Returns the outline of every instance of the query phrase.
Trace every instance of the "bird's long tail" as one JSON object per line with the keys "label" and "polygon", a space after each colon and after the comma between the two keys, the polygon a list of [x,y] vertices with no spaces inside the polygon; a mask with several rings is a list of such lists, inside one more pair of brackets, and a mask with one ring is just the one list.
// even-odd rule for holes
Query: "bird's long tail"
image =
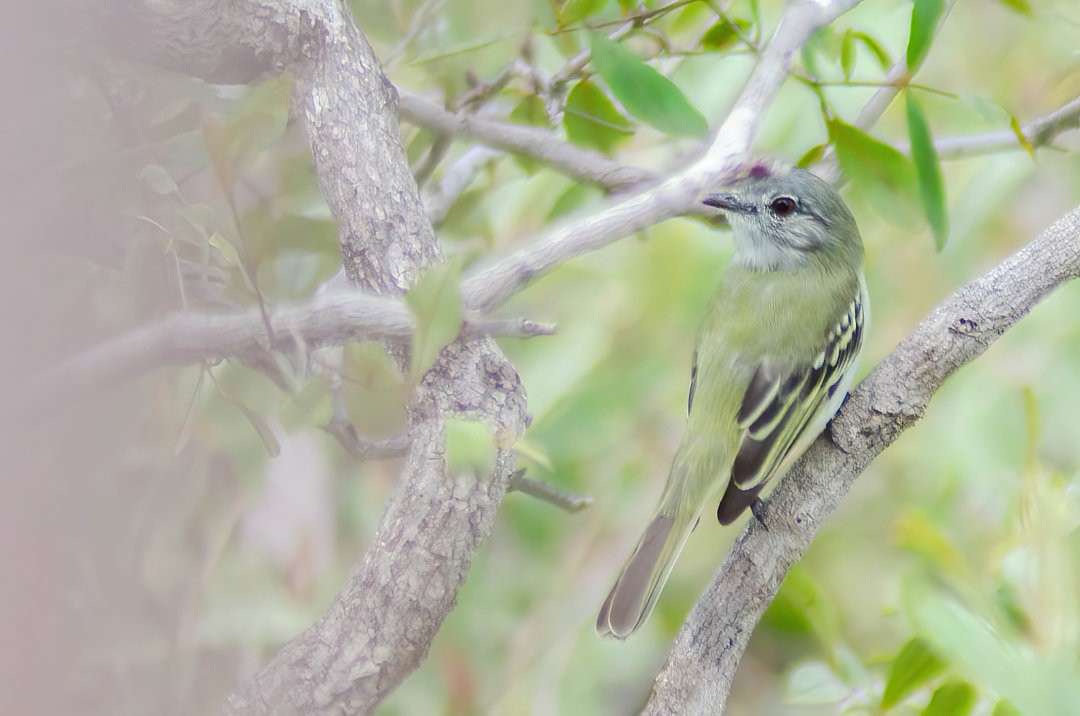
{"label": "bird's long tail", "polygon": [[596,624],[597,630],[602,636],[624,639],[638,629],[650,615],[676,561],[697,523],[701,511],[700,502],[687,510],[680,491],[682,480],[675,480],[662,500],[658,509],[622,570],[601,609]]}

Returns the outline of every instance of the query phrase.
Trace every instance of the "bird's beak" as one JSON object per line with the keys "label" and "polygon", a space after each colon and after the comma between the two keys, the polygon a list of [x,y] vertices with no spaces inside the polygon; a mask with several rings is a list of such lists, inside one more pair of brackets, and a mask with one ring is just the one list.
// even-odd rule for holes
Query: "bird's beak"
{"label": "bird's beak", "polygon": [[704,196],[703,203],[706,205],[718,208],[727,211],[740,213],[745,211],[745,207],[733,193],[715,193]]}

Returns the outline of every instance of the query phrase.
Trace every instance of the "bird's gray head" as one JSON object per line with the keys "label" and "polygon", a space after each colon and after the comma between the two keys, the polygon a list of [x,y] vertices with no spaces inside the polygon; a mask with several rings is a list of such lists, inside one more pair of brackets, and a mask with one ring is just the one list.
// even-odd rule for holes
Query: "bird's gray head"
{"label": "bird's gray head", "polygon": [[734,182],[727,191],[706,196],[703,203],[724,210],[733,230],[736,247],[735,262],[746,267],[764,270],[793,270],[809,264],[836,263],[859,266],[862,255],[862,244],[854,218],[843,200],[827,182],[802,169],[776,168],[761,164],[750,166],[744,177]]}

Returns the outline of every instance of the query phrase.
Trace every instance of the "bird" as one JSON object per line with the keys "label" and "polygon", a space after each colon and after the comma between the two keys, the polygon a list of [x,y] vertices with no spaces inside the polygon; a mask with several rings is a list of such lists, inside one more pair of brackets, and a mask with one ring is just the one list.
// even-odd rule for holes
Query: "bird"
{"label": "bird", "polygon": [[623,640],[640,628],[653,610],[674,565],[707,505],[716,504],[719,523],[728,525],[757,500],[766,483],[781,477],[834,417],[849,390],[869,323],[869,301],[862,267],[864,250],[856,221],[846,203],[829,183],[802,169],[761,162],[748,165],[719,192],[704,195],[703,204],[723,210],[732,229],[735,251],[710,302],[697,341],[690,377],[686,425],[657,508],[601,608],[596,625],[599,635]]}

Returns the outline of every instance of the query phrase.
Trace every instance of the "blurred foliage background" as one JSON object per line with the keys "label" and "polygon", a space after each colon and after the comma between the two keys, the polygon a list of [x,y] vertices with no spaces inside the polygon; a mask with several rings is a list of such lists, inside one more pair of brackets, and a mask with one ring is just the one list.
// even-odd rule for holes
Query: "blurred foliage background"
{"label": "blurred foliage background", "polygon": [[[872,465],[789,579],[753,638],[736,678],[728,714],[1075,714],[1080,697],[1080,417],[1080,285],[1067,285],[942,388],[922,421]],[[679,218],[565,265],[526,288],[501,313],[558,323],[555,337],[499,341],[524,378],[533,420],[521,456],[530,476],[596,499],[592,508],[572,516],[521,494],[512,493],[426,663],[383,705],[383,714],[626,714],[639,709],[680,625],[738,532],[704,519],[672,576],[653,618],[626,644],[599,640],[592,627],[599,604],[655,503],[683,425],[691,352],[703,307],[732,249],[727,233],[697,220]],[[320,614],[366,547],[396,478],[395,461],[357,463],[321,428],[330,419],[330,381],[311,365],[277,382],[243,364],[228,362],[156,373],[110,396],[119,420],[87,420],[80,427],[85,486],[73,597],[89,619],[84,651],[62,686],[95,714],[185,714],[204,711]],[[58,312],[77,305],[94,316],[77,339],[88,343],[175,311],[303,301],[340,268],[334,222],[317,189],[303,130],[289,120],[287,77],[252,87],[216,87],[154,69],[102,62],[79,68],[69,87],[87,111],[77,121],[91,149],[72,157],[61,177],[120,218],[123,230],[89,250],[63,246],[51,269],[69,278]],[[1020,148],[941,162],[947,226],[927,223],[914,184],[897,187],[872,172],[894,158],[851,150],[843,168],[862,173],[844,190],[864,235],[874,319],[861,371],[868,372],[941,299],[1034,237],[1080,198],[1076,136],[1030,153]],[[396,85],[452,105],[516,60],[550,75],[590,43],[585,26],[605,34],[665,3],[604,0],[354,0],[352,8]],[[934,138],[1007,130],[1080,96],[1080,11],[1071,0],[966,0],[953,5],[916,76],[915,94]],[[769,113],[757,143],[761,154],[795,161],[831,138],[829,120],[850,124],[910,42],[911,0],[867,1],[815,36]],[[780,1],[677,2],[618,43],[665,76],[711,126],[724,116],[782,10]],[[490,158],[438,229],[447,252],[469,266],[522,245],[552,222],[594,211],[604,194],[523,157]],[[544,104],[523,72],[492,92],[482,111],[536,125],[630,163],[664,173],[692,161],[700,145],[694,118],[683,128],[649,126],[590,66],[588,80],[570,82],[565,106]],[[342,371],[349,416],[366,437],[392,436],[402,429],[405,382],[375,344],[348,345]],[[882,143],[903,144],[910,136],[903,96],[869,133]],[[421,167],[437,138],[404,123],[410,158]],[[471,147],[451,142],[431,182]],[[915,173],[906,155],[898,175]]]}

